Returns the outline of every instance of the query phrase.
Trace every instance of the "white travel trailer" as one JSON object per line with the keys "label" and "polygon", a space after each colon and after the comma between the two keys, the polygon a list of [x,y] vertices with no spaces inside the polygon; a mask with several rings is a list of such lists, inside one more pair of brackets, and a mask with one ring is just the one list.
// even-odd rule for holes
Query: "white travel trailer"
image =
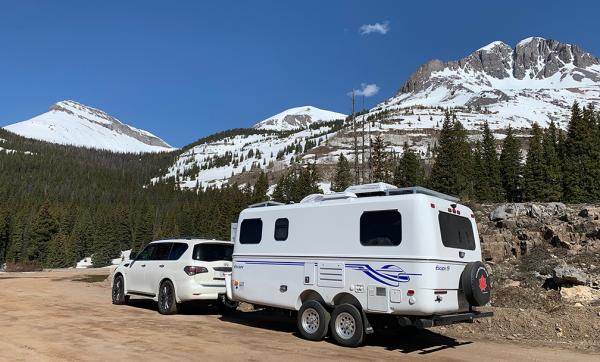
{"label": "white travel trailer", "polygon": [[456,198],[420,187],[404,188],[379,183],[349,187],[345,192],[326,195],[310,195],[299,203],[286,205],[270,202],[254,205],[241,212],[236,230],[232,274],[227,276],[228,298],[257,305],[298,311],[298,328],[303,337],[312,340],[321,340],[329,333],[340,345],[357,346],[380,324],[425,328],[438,325],[471,321],[475,318],[491,316],[491,313],[476,311],[473,307],[488,304],[490,296],[491,280],[481,258],[480,243],[473,213],[468,207],[458,204]]}

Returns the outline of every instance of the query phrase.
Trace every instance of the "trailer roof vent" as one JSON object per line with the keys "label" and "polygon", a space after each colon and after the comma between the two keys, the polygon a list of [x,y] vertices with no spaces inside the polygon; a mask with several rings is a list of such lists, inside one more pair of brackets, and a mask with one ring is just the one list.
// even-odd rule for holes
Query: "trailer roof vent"
{"label": "trailer roof vent", "polygon": [[357,196],[356,194],[345,191],[343,192],[338,192],[327,194],[312,194],[307,196],[301,200],[301,203],[319,202],[326,201],[356,198]]}
{"label": "trailer roof vent", "polygon": [[378,183],[365,184],[359,185],[354,185],[349,187],[344,191],[347,192],[354,193],[357,197],[374,196],[383,196],[387,194],[387,192],[394,190],[399,190],[396,186],[386,183],[380,182]]}

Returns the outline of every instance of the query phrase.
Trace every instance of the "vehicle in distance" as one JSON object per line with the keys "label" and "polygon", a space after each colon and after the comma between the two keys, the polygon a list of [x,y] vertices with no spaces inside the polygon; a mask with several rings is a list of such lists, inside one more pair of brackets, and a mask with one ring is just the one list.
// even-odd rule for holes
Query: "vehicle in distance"
{"label": "vehicle in distance", "polygon": [[346,346],[357,346],[378,327],[392,326],[425,328],[439,325],[472,321],[492,314],[474,309],[489,302],[491,290],[490,275],[481,260],[480,242],[473,212],[454,197],[419,187],[404,188],[378,183],[350,187],[344,192],[325,195],[317,194],[308,196],[301,203],[285,205],[270,202],[254,205],[241,212],[236,230],[232,273],[227,275],[228,296],[234,300],[261,306],[297,311],[297,325],[301,335],[308,340],[320,340],[330,334],[337,343]]}
{"label": "vehicle in distance", "polygon": [[236,307],[235,303],[231,303],[226,300],[226,293],[224,273],[231,271],[233,246],[233,242],[197,239],[178,239],[151,242],[136,256],[122,262],[115,270],[112,280],[112,304],[126,304],[131,296],[151,298],[158,302],[158,311],[162,314],[176,314],[181,303],[191,301],[218,301],[224,309]]}

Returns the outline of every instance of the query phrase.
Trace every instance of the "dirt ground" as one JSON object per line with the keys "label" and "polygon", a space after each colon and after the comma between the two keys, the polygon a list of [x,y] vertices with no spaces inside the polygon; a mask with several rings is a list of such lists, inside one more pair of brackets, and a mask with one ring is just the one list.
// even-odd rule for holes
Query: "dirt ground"
{"label": "dirt ground", "polygon": [[538,361],[599,361],[600,355],[592,351],[575,349],[576,345],[545,344],[510,336],[494,338],[478,332],[487,328],[485,322],[479,326],[472,324],[457,330],[455,326],[431,331],[423,331],[416,335],[389,334],[370,336],[365,346],[356,349],[342,348],[328,341],[318,342],[305,341],[296,335],[294,320],[272,312],[259,311],[239,312],[227,317],[216,314],[215,309],[207,306],[187,306],[181,315],[163,316],[157,313],[155,303],[145,300],[133,300],[129,306],[113,306],[110,301],[110,289],[108,281],[103,281],[106,270],[88,270],[14,274],[0,272],[0,361],[96,361],[120,359],[125,360],[237,360],[260,361],[285,359],[289,361],[324,360],[389,360],[393,359],[439,361],[458,361],[478,359],[489,361],[521,360]]}

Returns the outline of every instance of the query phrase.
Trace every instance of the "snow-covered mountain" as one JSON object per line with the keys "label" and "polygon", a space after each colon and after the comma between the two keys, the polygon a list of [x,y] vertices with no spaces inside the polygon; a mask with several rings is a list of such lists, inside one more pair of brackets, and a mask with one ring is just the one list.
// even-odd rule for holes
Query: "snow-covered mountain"
{"label": "snow-covered mountain", "polygon": [[[536,37],[520,41],[514,48],[496,40],[458,61],[433,60],[418,68],[395,95],[371,109],[367,114],[356,117],[359,129],[366,128],[371,135],[380,134],[393,152],[401,153],[405,141],[424,158],[429,158],[444,119],[446,109],[451,108],[463,125],[472,131],[469,136],[476,140],[484,120],[488,122],[498,140],[504,137],[503,130],[509,126],[522,129],[516,134],[524,135],[535,121],[544,127],[551,119],[564,129],[567,125],[572,104],[576,101],[583,105],[593,103],[600,108],[600,59],[576,46]],[[254,129],[213,138],[182,153],[167,173],[153,181],[174,176],[182,187],[222,186],[233,177],[236,182],[246,182],[242,174],[246,171],[258,168],[276,173],[285,169],[293,162],[316,162],[321,165],[333,165],[341,152],[350,159],[354,159],[353,134],[350,122],[341,124],[323,123],[319,129],[307,126],[318,120],[343,119],[345,115],[320,110],[313,107],[299,107],[281,113],[255,125]],[[365,141],[368,150],[370,136]]]}
{"label": "snow-covered mountain", "polygon": [[[437,107],[460,107],[459,112],[464,112],[458,116],[467,128],[478,128],[483,120],[487,120],[492,128],[505,128],[510,124],[514,127],[530,127],[534,121],[544,126],[552,119],[564,127],[568,119],[569,109],[574,102],[600,104],[600,59],[576,46],[538,37],[531,37],[521,41],[514,48],[500,41],[493,42],[479,49],[461,60],[444,62],[439,60],[433,60],[419,67],[394,96],[373,109],[372,113],[388,111],[388,119],[403,119],[405,126],[409,121],[413,127],[431,128],[438,123],[436,119],[430,119],[428,110]],[[422,108],[418,115],[406,114],[408,108]]]}
{"label": "snow-covered mountain", "polygon": [[345,119],[347,116],[343,114],[321,109],[311,106],[304,106],[289,109],[266,119],[254,125],[254,128],[266,130],[287,131],[305,128],[314,123],[340,119]]}
{"label": "snow-covered mountain", "polygon": [[55,103],[47,112],[30,119],[4,127],[6,130],[25,137],[54,143],[92,148],[126,153],[165,152],[175,149],[156,136],[148,132],[125,124],[101,110],[89,107],[71,100]]}

